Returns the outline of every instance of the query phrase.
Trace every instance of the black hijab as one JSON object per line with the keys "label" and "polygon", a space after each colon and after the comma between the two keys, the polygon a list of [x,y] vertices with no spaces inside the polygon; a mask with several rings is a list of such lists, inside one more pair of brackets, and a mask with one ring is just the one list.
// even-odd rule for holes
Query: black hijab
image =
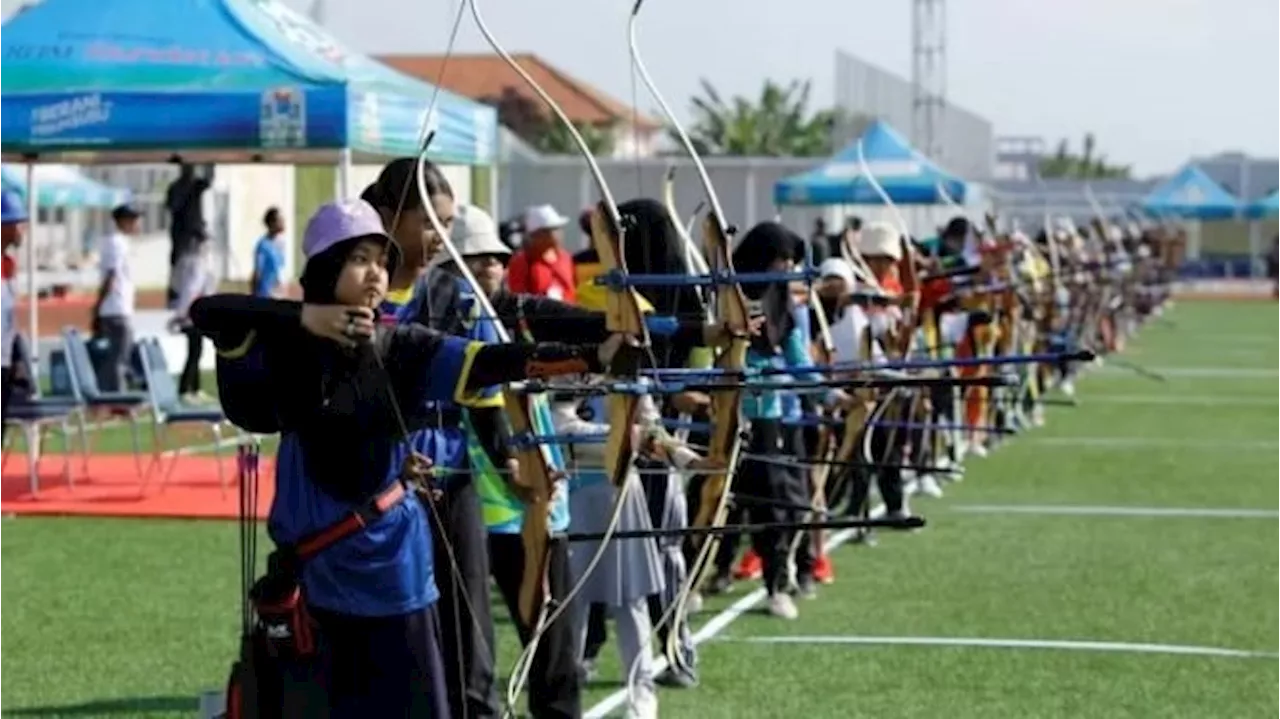
{"label": "black hijab", "polygon": [[[624,203],[619,208],[626,234],[623,250],[628,271],[632,274],[673,275],[682,276],[690,273],[683,244],[670,214],[662,203],[648,198],[637,198]],[[704,310],[697,290],[690,286],[661,285],[657,286],[636,286],[637,290],[653,307],[656,314],[684,319],[697,318]],[[658,360],[666,366],[684,366],[693,347],[677,345],[662,337],[653,337],[654,353]]]}
{"label": "black hijab", "polygon": [[[770,271],[770,265],[780,259],[795,260],[804,247],[802,239],[784,226],[775,222],[763,222],[752,228],[742,239],[733,253],[732,259],[735,273],[760,273]],[[761,353],[775,354],[794,326],[793,305],[787,281],[766,283],[748,283],[742,285],[742,290],[753,306],[753,312],[762,313],[766,318],[764,331],[754,344]]]}
{"label": "black hijab", "polygon": [[[293,422],[302,448],[304,468],[310,480],[336,499],[353,502],[362,501],[378,491],[389,469],[391,450],[399,439],[390,397],[393,391],[388,377],[375,353],[384,351],[388,343],[377,340],[346,350],[329,341],[308,338],[315,346],[310,356],[316,359],[314,367],[296,368],[296,378],[303,383],[299,413]],[[337,279],[350,254],[359,243],[357,239],[340,243],[309,259],[301,279],[305,303],[334,304]]]}

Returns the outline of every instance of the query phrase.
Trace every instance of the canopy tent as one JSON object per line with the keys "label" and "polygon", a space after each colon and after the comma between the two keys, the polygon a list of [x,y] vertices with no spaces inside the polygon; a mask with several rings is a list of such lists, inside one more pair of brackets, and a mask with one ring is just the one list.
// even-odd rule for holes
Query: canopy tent
{"label": "canopy tent", "polygon": [[[347,150],[360,159],[416,154],[420,130],[435,88],[348,49],[314,23],[275,0],[46,0],[16,13],[4,26],[0,135],[4,159],[85,162],[163,161],[175,152],[192,162],[335,163]],[[431,121],[437,133],[431,147],[433,159],[452,164],[487,164],[493,160],[497,123],[495,110],[442,90]]]}
{"label": "canopy tent", "polygon": [[1241,209],[1240,202],[1196,165],[1190,163],[1172,177],[1154,188],[1142,201],[1142,211],[1158,216],[1175,216],[1185,219],[1204,220],[1234,218]]}
{"label": "canopy tent", "polygon": [[[37,205],[41,208],[112,208],[128,201],[131,195],[128,190],[111,187],[89,178],[72,165],[39,165],[35,169],[35,179],[37,190]],[[25,168],[5,164],[0,169],[0,182],[5,190],[16,193],[25,201],[27,186]]]}
{"label": "canopy tent", "polygon": [[[774,185],[774,201],[776,205],[884,204],[882,199],[864,174],[871,173],[894,204],[935,204],[944,202],[939,186],[957,203],[964,203],[967,187],[964,181],[945,171],[923,156],[903,137],[887,123],[877,120],[866,129],[859,140],[842,150],[817,168],[781,180]],[[859,141],[866,164],[866,173],[859,159]]]}
{"label": "canopy tent", "polygon": [[1280,190],[1250,204],[1246,209],[1246,214],[1250,219],[1276,218],[1280,213]]}

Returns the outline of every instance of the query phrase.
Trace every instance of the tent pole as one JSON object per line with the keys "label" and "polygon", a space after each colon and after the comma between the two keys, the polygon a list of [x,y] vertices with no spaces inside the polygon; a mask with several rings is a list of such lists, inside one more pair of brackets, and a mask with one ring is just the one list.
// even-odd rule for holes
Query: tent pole
{"label": "tent pole", "polygon": [[352,170],[352,153],[350,148],[343,148],[340,152],[340,157],[335,177],[336,181],[335,186],[335,198],[339,200],[347,200],[350,196],[350,182]]}
{"label": "tent pole", "polygon": [[26,166],[26,198],[28,221],[26,244],[27,282],[27,293],[29,305],[29,344],[34,378],[38,389],[40,373],[39,366],[40,361],[38,319],[38,296],[36,280],[36,253],[35,249],[38,223],[38,204],[34,162],[29,159]]}

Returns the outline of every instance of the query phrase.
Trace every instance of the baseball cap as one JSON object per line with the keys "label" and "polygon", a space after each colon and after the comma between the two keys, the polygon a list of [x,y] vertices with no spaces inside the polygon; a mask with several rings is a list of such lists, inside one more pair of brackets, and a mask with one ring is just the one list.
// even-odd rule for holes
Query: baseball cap
{"label": "baseball cap", "polygon": [[27,212],[21,197],[17,193],[5,190],[0,195],[0,209],[2,209],[2,217],[0,220],[5,224],[10,224],[24,222],[28,220]]}
{"label": "baseball cap", "polygon": [[142,214],[129,204],[122,204],[113,208],[111,215],[114,221],[118,221],[138,218]]}
{"label": "baseball cap", "polygon": [[523,230],[527,234],[531,234],[539,230],[548,229],[558,229],[563,227],[568,223],[568,219],[558,213],[554,207],[548,204],[528,207],[524,214]]}
{"label": "baseball cap", "polygon": [[358,199],[328,202],[315,211],[307,224],[303,240],[303,253],[308,260],[343,242],[356,239],[368,239],[380,241],[388,252],[387,264],[388,271],[393,272],[400,262],[402,254],[401,248],[385,231],[379,214],[368,202]]}
{"label": "baseball cap", "polygon": [[819,272],[822,278],[832,277],[842,279],[851,290],[856,287],[856,283],[853,271],[851,265],[844,258],[833,257],[823,261],[819,268]]}
{"label": "baseball cap", "polygon": [[902,249],[898,232],[892,225],[884,222],[873,222],[863,227],[859,250],[863,256],[880,257],[886,257],[896,260],[901,259]]}

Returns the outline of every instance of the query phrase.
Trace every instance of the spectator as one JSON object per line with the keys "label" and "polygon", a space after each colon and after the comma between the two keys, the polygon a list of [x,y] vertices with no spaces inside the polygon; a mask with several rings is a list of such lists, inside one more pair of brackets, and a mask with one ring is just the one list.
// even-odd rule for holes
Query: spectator
{"label": "spectator", "polygon": [[120,205],[111,212],[117,230],[102,239],[99,249],[99,264],[102,278],[97,300],[93,308],[93,335],[106,341],[106,352],[99,379],[102,389],[107,392],[116,392],[125,390],[133,330],[132,324],[135,307],[135,294],[130,261],[130,240],[138,234],[140,213],[128,205]]}
{"label": "spectator", "polygon": [[1271,248],[1266,256],[1267,270],[1267,275],[1273,284],[1272,295],[1273,298],[1280,297],[1280,235],[1277,235],[1273,240]]}
{"label": "spectator", "polygon": [[189,403],[202,403],[210,399],[201,389],[200,362],[203,349],[203,338],[194,327],[189,317],[190,306],[197,298],[217,292],[218,283],[210,262],[210,242],[204,241],[199,244],[196,249],[180,258],[177,270],[177,283],[178,294],[175,317],[170,321],[170,328],[187,336],[187,356],[179,381],[179,392],[183,400]]}
{"label": "spectator", "polygon": [[199,242],[207,238],[207,227],[204,216],[202,202],[203,194],[211,187],[213,179],[213,166],[209,165],[204,177],[197,177],[194,166],[177,160],[180,166],[180,175],[168,188],[166,194],[166,208],[170,214],[170,233],[171,243],[170,266],[171,270],[168,297],[170,305],[176,301],[178,293],[176,279],[178,260],[185,254],[194,250]]}
{"label": "spectator", "polygon": [[523,220],[524,240],[520,250],[513,256],[508,275],[508,283],[512,292],[539,295],[569,303],[576,303],[576,294],[574,266],[571,256],[562,246],[563,227],[569,222],[550,205],[541,205],[527,208]]}
{"label": "spectator", "polygon": [[250,290],[255,297],[280,297],[283,293],[284,244],[283,239],[284,225],[278,208],[272,207],[266,211],[263,220],[267,233],[257,242],[254,252],[254,264]]}
{"label": "spectator", "polygon": [[14,382],[12,362],[17,333],[16,297],[12,284],[17,265],[8,255],[9,249],[21,247],[26,228],[27,216],[20,197],[16,193],[4,191],[0,197],[2,216],[0,220],[0,235],[3,251],[3,278],[0,284],[0,310],[2,314],[3,336],[0,340],[0,355],[3,361],[0,371],[0,392],[0,413],[7,415]]}

